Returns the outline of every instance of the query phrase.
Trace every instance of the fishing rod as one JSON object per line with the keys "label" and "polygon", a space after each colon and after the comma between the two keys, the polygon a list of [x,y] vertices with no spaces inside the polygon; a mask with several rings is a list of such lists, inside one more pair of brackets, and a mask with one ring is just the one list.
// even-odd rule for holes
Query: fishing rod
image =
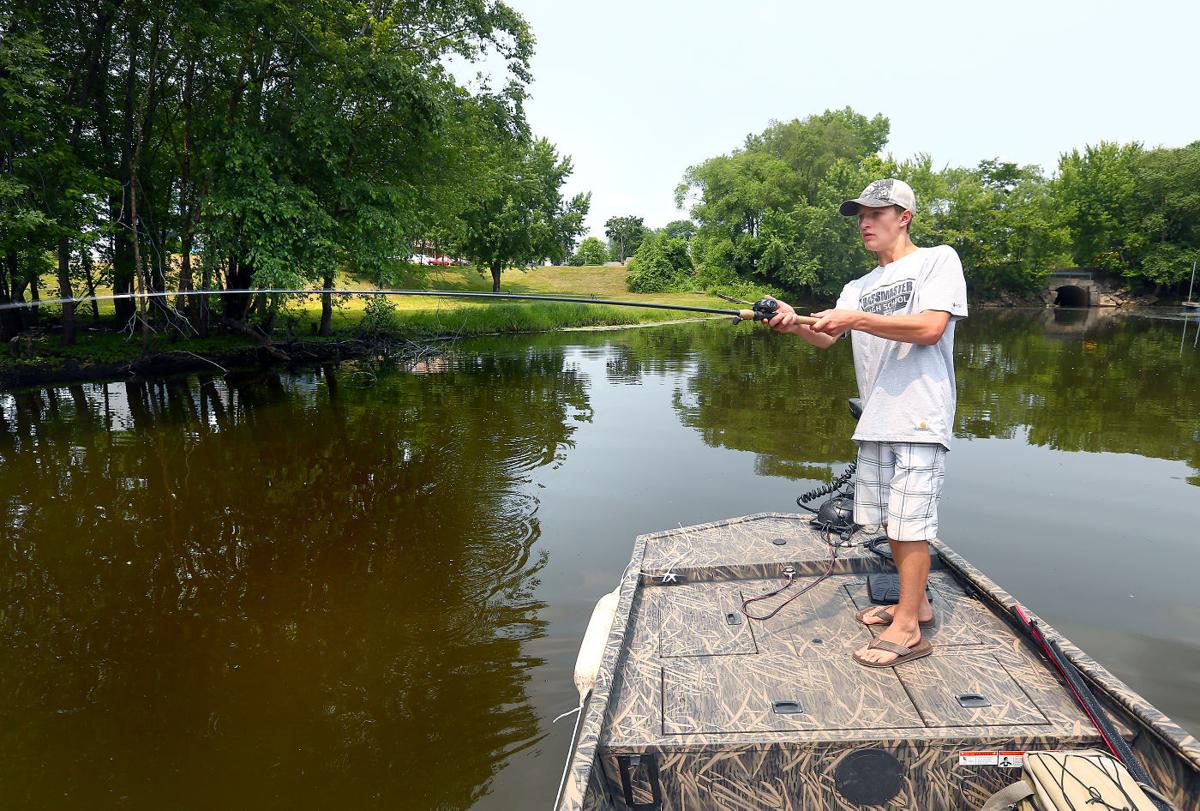
{"label": "fishing rod", "polygon": [[1067,684],[1077,702],[1093,723],[1107,748],[1117,760],[1123,763],[1133,778],[1141,787],[1151,789],[1147,792],[1152,803],[1162,811],[1171,811],[1171,806],[1164,801],[1132,750],[1116,728],[1100,704],[1098,699],[1084,681],[1078,671],[1062,650],[1057,640],[1047,639],[1041,630],[1038,621],[1030,617],[1019,604],[1014,603],[1011,608],[1021,627],[1040,648]]}
{"label": "fishing rod", "polygon": [[[166,291],[99,295],[15,302],[0,304],[0,310],[27,309],[36,306],[52,306],[116,300],[159,299],[179,297],[270,294],[307,295],[373,295],[494,300],[537,301],[593,305],[634,307],[730,316],[734,325],[743,321],[768,321],[778,314],[779,302],[771,297],[765,297],[752,304],[750,309],[739,310],[644,302],[576,297],[466,291],[447,291],[380,289],[346,289],[261,288],[257,289]],[[815,317],[798,315],[799,322],[810,325],[818,321]]]}

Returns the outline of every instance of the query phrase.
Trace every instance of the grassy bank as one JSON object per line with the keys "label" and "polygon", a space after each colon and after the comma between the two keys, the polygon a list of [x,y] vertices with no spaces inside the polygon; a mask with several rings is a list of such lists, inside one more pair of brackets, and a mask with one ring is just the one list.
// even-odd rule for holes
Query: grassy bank
{"label": "grassy bank", "polygon": [[[300,347],[300,357],[339,356],[340,348],[357,341],[379,342],[551,331],[565,328],[615,326],[675,320],[688,314],[675,311],[574,304],[529,302],[493,303],[438,298],[389,297],[384,311],[367,312],[371,296],[346,296],[335,299],[332,337],[316,336],[321,314],[320,296],[290,297],[277,319],[270,341],[287,354],[290,347]],[[51,329],[18,341],[16,357],[10,351],[0,355],[0,385],[74,378],[169,367],[174,356],[182,367],[192,368],[199,358],[237,363],[258,357],[259,342],[241,334],[215,334],[207,338],[184,339],[161,330],[151,336],[148,352],[144,353],[140,334],[132,339],[116,330],[111,302],[100,303],[101,322],[94,322],[89,304],[77,310],[79,329],[76,345],[64,347]],[[631,294],[625,289],[625,267],[547,267],[524,271],[505,271],[502,290],[507,293],[574,296],[722,308],[734,306],[705,294]],[[433,290],[490,292],[491,280],[471,268],[431,268],[425,287]],[[364,290],[372,287],[348,277],[336,280],[339,287]],[[56,308],[43,307],[46,323],[56,320]],[[155,364],[146,364],[146,354],[157,356]]]}

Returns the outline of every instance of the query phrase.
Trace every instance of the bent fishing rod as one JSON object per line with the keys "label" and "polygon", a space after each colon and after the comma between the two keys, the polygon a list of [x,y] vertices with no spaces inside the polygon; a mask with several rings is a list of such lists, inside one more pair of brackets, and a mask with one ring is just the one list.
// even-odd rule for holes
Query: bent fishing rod
{"label": "bent fishing rod", "polygon": [[[374,295],[486,300],[538,301],[592,305],[634,307],[730,316],[734,325],[743,321],[768,321],[778,314],[779,301],[771,297],[765,297],[752,304],[750,309],[726,309],[644,302],[563,296],[556,296],[468,291],[447,291],[380,289],[344,289],[260,288],[256,289],[166,291],[98,295],[70,298],[43,299],[0,304],[0,310],[25,309],[40,306],[78,305],[91,302],[146,299],[164,299],[179,297],[273,294],[302,295]],[[797,315],[798,322],[809,325],[816,323],[818,318]],[[721,296],[732,301],[748,304],[737,299]]]}

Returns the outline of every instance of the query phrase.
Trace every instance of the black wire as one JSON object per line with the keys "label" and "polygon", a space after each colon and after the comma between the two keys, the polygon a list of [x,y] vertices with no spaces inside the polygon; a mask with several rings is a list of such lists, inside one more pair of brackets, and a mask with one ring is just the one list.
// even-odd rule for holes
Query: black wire
{"label": "black wire", "polygon": [[741,606],[741,613],[749,619],[763,621],[771,619],[790,603],[810,590],[825,580],[832,574],[837,557],[837,546],[830,545],[831,553],[828,566],[825,571],[817,578],[792,595],[767,614],[760,616],[749,613],[747,607],[750,603],[776,596],[792,586],[796,581],[796,572],[793,566],[785,566],[784,573],[788,578],[788,582],[779,588],[772,591],[755,597],[743,599]]}
{"label": "black wire", "polygon": [[[890,544],[886,544],[887,540],[886,533],[867,540],[862,545],[870,551],[887,560],[894,560],[890,547]],[[880,549],[882,545],[887,545],[887,549]]]}

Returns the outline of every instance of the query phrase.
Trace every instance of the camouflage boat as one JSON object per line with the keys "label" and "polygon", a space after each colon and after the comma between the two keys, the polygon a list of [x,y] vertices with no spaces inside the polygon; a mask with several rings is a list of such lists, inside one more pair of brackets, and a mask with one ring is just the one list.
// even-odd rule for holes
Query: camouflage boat
{"label": "camouflage boat", "polygon": [[[854,612],[872,605],[867,581],[894,572],[891,562],[862,544],[840,549],[832,565],[827,535],[798,514],[759,514],[638,537],[631,562],[613,596],[616,611],[599,623],[595,680],[583,703],[557,803],[558,809],[843,809],[879,806],[924,809],[978,808],[996,791],[1018,780],[1025,751],[1103,749],[1100,734],[1060,679],[1010,618],[1014,599],[945,545],[935,542],[929,585],[938,624],[922,633],[936,646],[933,655],[892,668],[868,669],[853,662],[850,654],[879,631],[856,622]],[[1200,743],[1043,622],[1042,632],[1057,639],[1160,791],[1181,811],[1200,810]],[[742,612],[743,600],[789,585],[784,568],[791,567],[796,589],[828,572],[826,578],[767,620],[751,621]],[[764,614],[788,595],[754,604]]]}

